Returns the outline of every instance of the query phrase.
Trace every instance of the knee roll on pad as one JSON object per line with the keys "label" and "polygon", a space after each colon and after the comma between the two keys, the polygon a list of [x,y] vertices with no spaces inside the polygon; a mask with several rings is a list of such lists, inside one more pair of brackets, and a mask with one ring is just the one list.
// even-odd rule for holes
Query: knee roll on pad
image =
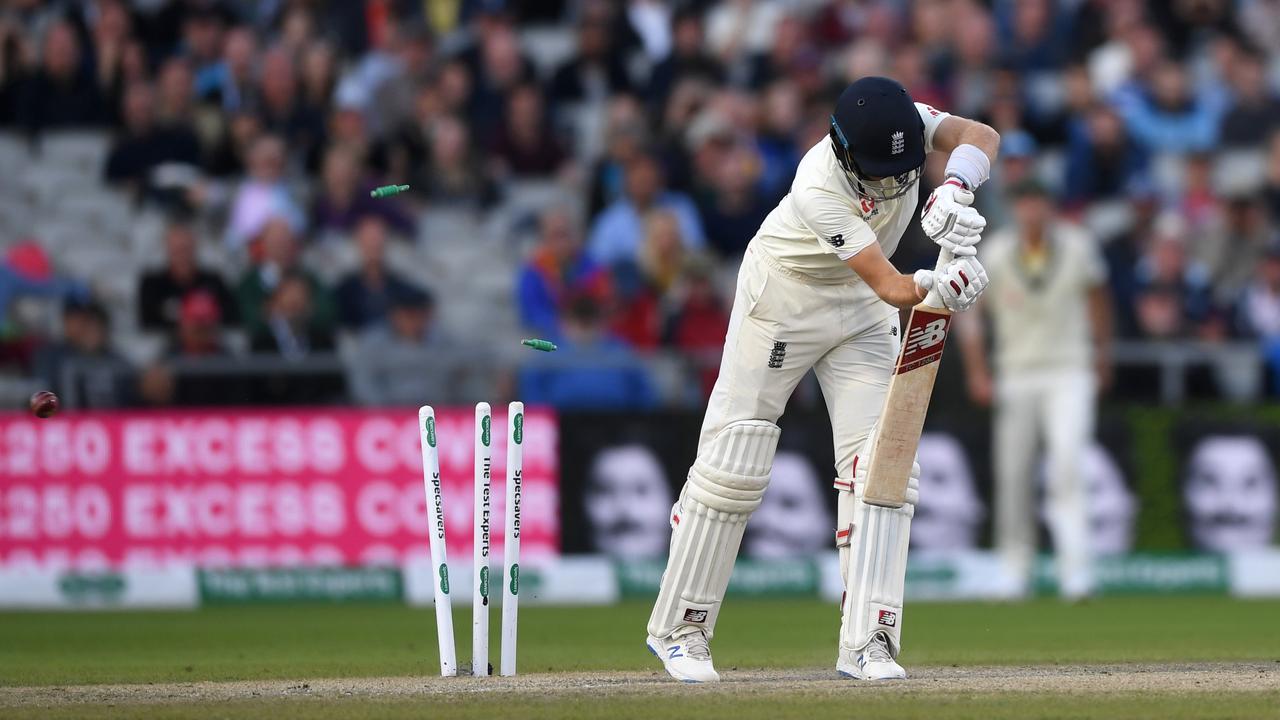
{"label": "knee roll on pad", "polygon": [[672,537],[667,569],[663,576],[658,598],[648,625],[649,634],[655,637],[669,636],[680,626],[698,626],[711,636],[748,519],[760,503],[767,485],[780,431],[775,424],[761,420],[734,422],[720,432],[704,447],[690,470],[687,481],[672,512]]}
{"label": "knee roll on pad", "polygon": [[713,510],[734,514],[753,512],[760,503],[767,485],[780,431],[775,424],[761,420],[734,422],[719,432],[703,449],[690,469],[685,495]]}

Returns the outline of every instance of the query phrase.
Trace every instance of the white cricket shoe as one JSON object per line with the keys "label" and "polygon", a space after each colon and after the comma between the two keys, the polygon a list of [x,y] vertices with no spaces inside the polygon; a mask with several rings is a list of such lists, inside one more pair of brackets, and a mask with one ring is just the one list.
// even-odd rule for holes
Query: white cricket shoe
{"label": "white cricket shoe", "polygon": [[880,680],[903,679],[907,677],[906,671],[895,661],[890,652],[887,639],[883,633],[876,633],[866,647],[859,653],[841,648],[836,667],[838,674],[844,677],[867,680]]}
{"label": "white cricket shoe", "polygon": [[665,669],[671,677],[686,683],[718,682],[720,678],[713,666],[708,641],[702,629],[695,628],[683,630],[665,638],[647,637],[646,644],[649,650],[662,661]]}

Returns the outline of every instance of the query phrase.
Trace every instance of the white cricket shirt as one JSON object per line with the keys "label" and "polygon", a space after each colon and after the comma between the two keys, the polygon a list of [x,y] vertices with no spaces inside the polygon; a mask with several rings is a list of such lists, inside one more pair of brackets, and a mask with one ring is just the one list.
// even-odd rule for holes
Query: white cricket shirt
{"label": "white cricket shirt", "polygon": [[[752,242],[753,247],[769,255],[784,268],[822,282],[852,281],[858,278],[845,262],[873,242],[879,242],[886,257],[892,256],[916,209],[918,191],[914,188],[898,199],[879,202],[858,195],[836,158],[829,137],[825,137],[808,151],[799,164],[789,193],[766,218]],[[925,152],[932,152],[934,131],[948,115],[920,102],[915,105],[924,124]]]}

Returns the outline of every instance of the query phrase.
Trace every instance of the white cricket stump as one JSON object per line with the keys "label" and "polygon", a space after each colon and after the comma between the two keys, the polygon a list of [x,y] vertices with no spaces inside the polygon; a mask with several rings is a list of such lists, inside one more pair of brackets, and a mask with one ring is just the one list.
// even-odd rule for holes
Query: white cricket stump
{"label": "white cricket stump", "polygon": [[457,675],[457,665],[447,560],[444,513],[441,489],[435,418],[432,406],[423,406],[419,409],[418,420],[423,460],[424,480],[428,512],[431,519],[429,538],[431,559],[433,571],[433,589],[441,676],[448,677]]}
{"label": "white cricket stump", "polygon": [[500,675],[505,676],[516,676],[518,604],[519,592],[520,515],[521,511],[524,407],[522,402],[511,402],[508,407],[507,424],[507,458],[506,462],[504,571],[502,577],[502,610]]}
{"label": "white cricket stump", "polygon": [[490,568],[491,468],[492,424],[491,409],[489,403],[481,402],[475,406],[473,538],[472,676],[480,677],[489,675],[489,602]]}

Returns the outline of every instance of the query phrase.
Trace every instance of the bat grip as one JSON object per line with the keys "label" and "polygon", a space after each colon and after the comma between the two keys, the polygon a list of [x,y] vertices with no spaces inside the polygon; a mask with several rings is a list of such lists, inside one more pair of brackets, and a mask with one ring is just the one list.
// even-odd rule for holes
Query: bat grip
{"label": "bat grip", "polygon": [[[923,302],[924,304],[937,309],[946,309],[939,292],[936,276],[934,286],[927,294]],[[935,268],[935,273],[939,272],[954,259],[953,253],[949,250],[943,249],[940,253]]]}

